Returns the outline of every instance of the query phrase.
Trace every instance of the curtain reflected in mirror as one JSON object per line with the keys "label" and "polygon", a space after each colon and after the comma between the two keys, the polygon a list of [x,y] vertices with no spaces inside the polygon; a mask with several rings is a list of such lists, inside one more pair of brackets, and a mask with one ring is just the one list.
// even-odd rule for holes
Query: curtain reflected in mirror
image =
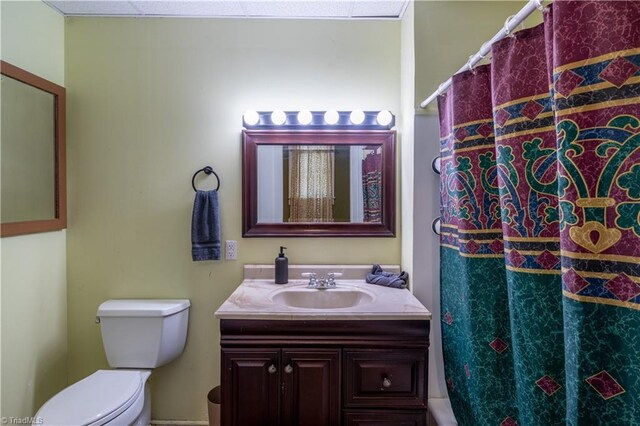
{"label": "curtain reflected in mirror", "polygon": [[381,222],[382,206],[382,154],[376,150],[368,153],[362,161],[362,168],[361,168],[363,187],[363,222]]}
{"label": "curtain reflected in mirror", "polygon": [[382,214],[382,146],[350,145],[260,145],[257,149],[258,187],[258,223],[311,222],[380,223]]}
{"label": "curtain reflected in mirror", "polygon": [[332,146],[295,146],[287,149],[289,156],[288,160],[289,166],[289,209],[288,222],[334,222],[333,210],[335,201],[334,190],[335,180],[334,176],[335,150]]}

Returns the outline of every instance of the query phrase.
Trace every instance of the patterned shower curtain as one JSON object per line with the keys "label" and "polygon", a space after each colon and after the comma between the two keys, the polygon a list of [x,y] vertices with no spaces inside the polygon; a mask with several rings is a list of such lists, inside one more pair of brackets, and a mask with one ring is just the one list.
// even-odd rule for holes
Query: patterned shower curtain
{"label": "patterned shower curtain", "polygon": [[640,425],[640,1],[567,1],[557,0],[545,13],[543,25],[515,33],[492,46],[492,64],[454,76],[451,88],[439,101],[441,136],[441,306],[446,381],[451,402],[459,425]]}

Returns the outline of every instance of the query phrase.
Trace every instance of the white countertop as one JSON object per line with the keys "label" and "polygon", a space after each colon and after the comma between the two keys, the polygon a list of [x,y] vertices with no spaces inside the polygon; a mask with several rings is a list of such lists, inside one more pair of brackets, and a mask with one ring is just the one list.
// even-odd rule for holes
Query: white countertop
{"label": "white countertop", "polygon": [[[349,271],[343,276],[348,279],[336,279],[336,288],[327,290],[307,289],[308,280],[298,278],[298,274],[294,272],[294,279],[290,279],[288,284],[280,285],[274,284],[273,271],[268,265],[246,265],[245,270],[245,279],[214,314],[218,319],[258,319],[281,320],[430,320],[432,315],[413,295],[409,290],[391,288],[366,283],[363,279],[352,279],[358,275],[357,265],[315,266],[307,266],[297,265],[289,268],[295,271],[313,271],[323,277],[323,271]],[[357,291],[365,293],[373,300],[352,307],[323,309],[299,308],[277,303],[271,300],[276,293],[293,289],[298,292],[332,292],[336,294],[347,291]],[[371,268],[369,265],[361,268]],[[366,273],[368,269],[361,269]]]}

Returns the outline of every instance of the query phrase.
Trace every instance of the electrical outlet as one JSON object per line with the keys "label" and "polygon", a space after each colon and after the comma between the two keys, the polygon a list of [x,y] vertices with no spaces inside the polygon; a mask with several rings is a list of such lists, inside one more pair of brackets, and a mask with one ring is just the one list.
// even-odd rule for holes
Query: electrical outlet
{"label": "electrical outlet", "polygon": [[238,241],[230,240],[226,240],[225,251],[225,256],[226,260],[237,260],[238,251],[237,242]]}

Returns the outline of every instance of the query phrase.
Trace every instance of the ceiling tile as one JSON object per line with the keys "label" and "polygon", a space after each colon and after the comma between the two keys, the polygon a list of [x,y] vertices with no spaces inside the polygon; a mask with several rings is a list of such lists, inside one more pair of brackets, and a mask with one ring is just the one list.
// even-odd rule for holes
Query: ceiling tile
{"label": "ceiling tile", "polygon": [[290,17],[348,17],[350,12],[351,6],[349,1],[330,0],[298,0],[292,1],[288,0],[280,1],[281,0],[271,1],[268,0],[264,1],[242,1],[241,4],[247,16]]}
{"label": "ceiling tile", "polygon": [[91,0],[78,0],[68,1],[46,1],[46,3],[62,12],[65,15],[138,15],[139,13],[128,1],[113,1]]}
{"label": "ceiling tile", "polygon": [[399,17],[403,12],[407,2],[406,0],[354,0],[351,15],[353,17]]}
{"label": "ceiling tile", "polygon": [[218,0],[210,0],[206,1],[198,0],[179,1],[173,0],[151,1],[144,0],[140,1],[134,1],[130,2],[144,15],[157,16],[207,16],[211,17],[218,16],[243,16],[244,12],[238,1]]}

